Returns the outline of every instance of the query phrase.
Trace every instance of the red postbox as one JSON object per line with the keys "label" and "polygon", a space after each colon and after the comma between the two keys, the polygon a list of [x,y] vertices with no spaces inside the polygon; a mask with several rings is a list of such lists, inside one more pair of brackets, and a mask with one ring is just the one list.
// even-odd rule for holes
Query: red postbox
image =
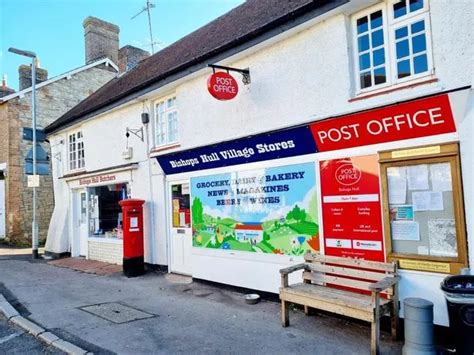
{"label": "red postbox", "polygon": [[145,273],[144,264],[144,250],[143,217],[143,208],[144,200],[134,199],[126,199],[118,202],[122,208],[123,218],[123,272],[128,277],[133,277],[142,275]]}

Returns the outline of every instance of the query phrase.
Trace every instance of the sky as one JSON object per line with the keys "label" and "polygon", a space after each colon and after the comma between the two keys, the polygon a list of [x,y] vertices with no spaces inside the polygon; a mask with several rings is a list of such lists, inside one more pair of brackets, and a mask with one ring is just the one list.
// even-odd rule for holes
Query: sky
{"label": "sky", "polygon": [[[0,0],[0,75],[7,74],[8,86],[18,91],[18,65],[32,63],[28,58],[8,52],[8,47],[14,47],[35,52],[40,60],[40,66],[48,70],[49,78],[56,76],[85,64],[84,53],[84,35],[82,23],[87,16],[94,16],[120,26],[120,47],[129,44],[151,52],[147,16],[145,12],[131,20],[146,4],[146,0]],[[243,0],[151,0],[156,5],[151,14],[154,41],[161,43],[155,46],[155,52],[179,39],[244,2]]]}

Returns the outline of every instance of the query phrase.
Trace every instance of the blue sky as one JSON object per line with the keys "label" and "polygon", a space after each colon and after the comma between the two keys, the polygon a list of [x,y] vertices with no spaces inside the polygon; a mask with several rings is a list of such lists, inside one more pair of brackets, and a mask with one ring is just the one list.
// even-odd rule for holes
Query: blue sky
{"label": "blue sky", "polygon": [[[80,66],[84,65],[84,41],[82,23],[87,16],[91,15],[113,23],[120,27],[120,47],[129,44],[151,51],[149,44],[149,37],[147,15],[143,13],[134,19],[129,19],[144,7],[146,0],[0,0],[0,75],[7,74],[9,86],[18,90],[18,74],[17,69],[20,64],[29,63],[28,59],[8,52],[9,46],[36,52],[43,68],[48,69],[50,78]],[[168,45],[242,3],[244,0],[151,0],[156,6],[152,11],[152,22],[154,39]]]}

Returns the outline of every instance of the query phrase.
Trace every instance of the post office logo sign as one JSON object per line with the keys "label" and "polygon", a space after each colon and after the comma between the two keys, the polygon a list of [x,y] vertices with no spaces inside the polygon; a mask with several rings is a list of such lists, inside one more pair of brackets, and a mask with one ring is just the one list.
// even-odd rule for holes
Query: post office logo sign
{"label": "post office logo sign", "polygon": [[335,175],[336,181],[340,184],[346,186],[350,186],[358,183],[361,178],[362,174],[361,169],[357,166],[355,164],[351,164],[347,163],[342,165],[336,170]]}

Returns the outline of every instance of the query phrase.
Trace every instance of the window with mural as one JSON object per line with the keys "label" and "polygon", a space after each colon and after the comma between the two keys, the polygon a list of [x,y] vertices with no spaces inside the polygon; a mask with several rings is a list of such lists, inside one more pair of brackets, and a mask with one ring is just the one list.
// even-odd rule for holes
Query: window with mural
{"label": "window with mural", "polygon": [[85,162],[84,145],[83,134],[81,130],[72,134],[69,134],[68,139],[68,152],[69,170],[74,170],[81,169],[85,167]]}
{"label": "window with mural", "polygon": [[441,145],[386,152],[380,154],[384,196],[384,217],[388,258],[399,260],[401,268],[413,269],[447,273],[456,273],[467,264],[467,250],[458,148],[457,144]]}
{"label": "window with mural", "polygon": [[301,164],[241,171],[191,178],[191,210],[193,234],[193,247],[214,249],[272,254],[302,255],[308,250],[319,251],[319,228],[314,163]]}
{"label": "window with mural", "polygon": [[178,112],[177,107],[176,96],[171,96],[155,103],[154,111],[155,117],[155,145],[158,146],[169,144],[177,142],[179,138],[178,129]]}
{"label": "window with mural", "polygon": [[428,0],[409,0],[395,1],[391,0],[354,15],[353,19],[355,78],[358,91],[364,91],[396,84],[431,74],[433,68],[430,48],[429,17]]}

